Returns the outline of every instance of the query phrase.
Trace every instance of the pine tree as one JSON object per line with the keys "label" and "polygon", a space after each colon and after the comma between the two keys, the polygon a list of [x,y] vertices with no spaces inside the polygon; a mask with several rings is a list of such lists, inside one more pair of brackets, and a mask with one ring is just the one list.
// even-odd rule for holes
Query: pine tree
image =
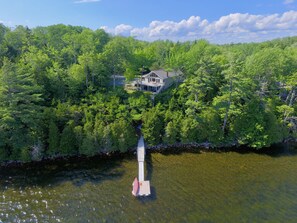
{"label": "pine tree", "polygon": [[56,124],[52,119],[50,122],[49,128],[48,145],[48,149],[47,154],[52,155],[57,154],[59,150],[59,132],[58,128]]}
{"label": "pine tree", "polygon": [[42,114],[41,97],[41,89],[34,81],[32,75],[24,72],[21,67],[14,64],[7,59],[4,59],[4,64],[0,73],[0,127],[2,136],[4,140],[2,143],[11,159],[21,159],[21,150],[32,148],[36,142],[37,144],[39,133],[39,122]]}
{"label": "pine tree", "polygon": [[157,106],[144,113],[143,118],[143,127],[142,132],[146,141],[149,145],[156,145],[161,143],[162,141],[163,134],[164,128],[164,115],[162,111],[162,107],[160,103]]}
{"label": "pine tree", "polygon": [[61,135],[60,144],[60,153],[63,155],[72,155],[77,154],[77,143],[74,131],[72,124],[67,124],[64,129]]}

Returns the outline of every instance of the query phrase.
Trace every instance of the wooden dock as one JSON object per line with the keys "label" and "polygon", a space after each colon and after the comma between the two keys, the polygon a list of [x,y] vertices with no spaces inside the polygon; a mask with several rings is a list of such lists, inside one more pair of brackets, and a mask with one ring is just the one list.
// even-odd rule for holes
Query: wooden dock
{"label": "wooden dock", "polygon": [[144,181],[144,165],[145,157],[145,153],[144,140],[142,135],[138,142],[137,152],[138,166],[138,180],[140,181]]}
{"label": "wooden dock", "polygon": [[150,181],[145,181],[144,172],[145,153],[145,148],[143,136],[141,136],[138,142],[137,152],[138,168],[138,173],[139,189],[138,196],[148,196],[151,194],[150,187]]}

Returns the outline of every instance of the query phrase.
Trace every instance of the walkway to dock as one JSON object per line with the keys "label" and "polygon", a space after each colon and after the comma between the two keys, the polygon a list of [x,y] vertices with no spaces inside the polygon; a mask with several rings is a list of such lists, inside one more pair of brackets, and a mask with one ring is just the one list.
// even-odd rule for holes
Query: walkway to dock
{"label": "walkway to dock", "polygon": [[145,157],[145,153],[144,140],[142,135],[138,142],[137,152],[138,166],[138,180],[140,181],[144,181],[144,165]]}
{"label": "walkway to dock", "polygon": [[144,180],[144,171],[145,153],[145,148],[143,136],[141,136],[138,142],[137,152],[138,166],[138,173],[139,187],[139,191],[138,196],[147,196],[151,194],[150,187],[150,182]]}

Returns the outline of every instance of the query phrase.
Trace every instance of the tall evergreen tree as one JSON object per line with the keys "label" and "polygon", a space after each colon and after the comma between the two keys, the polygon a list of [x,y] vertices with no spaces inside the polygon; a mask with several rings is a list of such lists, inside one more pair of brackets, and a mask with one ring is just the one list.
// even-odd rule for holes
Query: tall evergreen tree
{"label": "tall evergreen tree", "polygon": [[28,150],[38,141],[39,123],[42,112],[42,108],[41,104],[42,100],[41,95],[41,88],[35,84],[32,74],[27,73],[22,70],[22,67],[14,64],[7,59],[4,59],[4,64],[1,70],[0,75],[0,129],[2,129],[0,134],[4,134],[4,142],[1,144],[5,144],[6,152],[8,152],[12,159],[20,159],[20,150]]}

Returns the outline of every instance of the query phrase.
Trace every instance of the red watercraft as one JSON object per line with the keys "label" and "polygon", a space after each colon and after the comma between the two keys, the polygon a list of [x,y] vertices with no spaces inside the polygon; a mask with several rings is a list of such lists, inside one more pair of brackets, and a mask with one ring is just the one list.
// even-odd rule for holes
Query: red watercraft
{"label": "red watercraft", "polygon": [[137,178],[136,176],[132,184],[133,188],[132,193],[134,196],[138,196],[139,190],[139,182]]}

